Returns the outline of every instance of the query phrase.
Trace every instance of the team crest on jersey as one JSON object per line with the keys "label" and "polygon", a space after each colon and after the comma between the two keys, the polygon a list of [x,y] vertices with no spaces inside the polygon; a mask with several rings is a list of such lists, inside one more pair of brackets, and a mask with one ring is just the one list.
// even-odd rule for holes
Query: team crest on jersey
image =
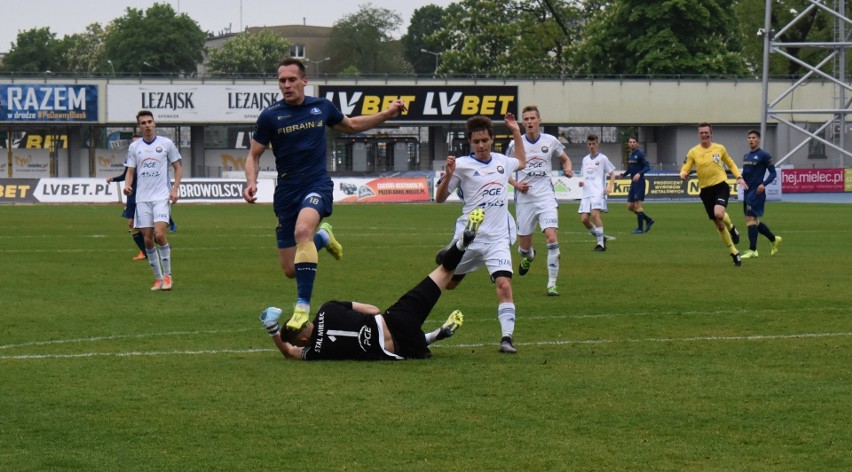
{"label": "team crest on jersey", "polygon": [[718,154],[713,154],[713,159],[714,163],[719,163],[721,159],[721,156]]}
{"label": "team crest on jersey", "polygon": [[541,147],[541,152],[546,154],[547,153],[549,152],[549,147],[545,145]]}
{"label": "team crest on jersey", "polygon": [[156,152],[159,153],[163,152],[163,148],[161,146],[157,146],[155,149]]}
{"label": "team crest on jersey", "polygon": [[319,115],[322,113],[319,108],[315,107],[313,107],[310,111],[311,114],[314,115]]}
{"label": "team crest on jersey", "polygon": [[504,174],[504,170],[503,166],[497,166],[496,170],[497,170],[498,173],[503,174]]}

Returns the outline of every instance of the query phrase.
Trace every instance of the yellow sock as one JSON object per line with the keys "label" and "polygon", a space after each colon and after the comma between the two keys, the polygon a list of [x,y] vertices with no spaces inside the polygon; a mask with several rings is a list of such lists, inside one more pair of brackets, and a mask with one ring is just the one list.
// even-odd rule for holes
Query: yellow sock
{"label": "yellow sock", "polygon": [[733,226],[733,225],[727,212],[724,212],[723,222],[727,230],[730,231]]}
{"label": "yellow sock", "polygon": [[734,245],[731,237],[729,232],[725,229],[721,229],[721,230],[717,228],[717,232],[731,254],[736,254],[739,252]]}
{"label": "yellow sock", "polygon": [[314,241],[306,241],[308,242],[298,243],[296,247],[296,251],[294,259],[294,263],[298,264],[301,263],[318,263],[318,255]]}

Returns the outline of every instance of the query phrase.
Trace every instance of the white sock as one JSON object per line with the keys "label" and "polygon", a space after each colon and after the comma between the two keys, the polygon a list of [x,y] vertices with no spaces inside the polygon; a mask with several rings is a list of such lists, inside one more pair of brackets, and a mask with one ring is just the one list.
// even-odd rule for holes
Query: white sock
{"label": "white sock", "polygon": [[501,326],[502,336],[512,337],[514,331],[516,310],[514,303],[508,302],[498,304],[498,319]]}
{"label": "white sock", "polygon": [[425,336],[426,344],[429,345],[433,343],[438,340],[437,338],[442,328],[439,327],[439,328],[429,333],[426,333]]}
{"label": "white sock", "polygon": [[548,287],[556,285],[556,281],[559,269],[560,252],[558,243],[547,244],[547,262],[549,279],[548,280]]}
{"label": "white sock", "polygon": [[604,242],[604,228],[602,227],[596,227],[595,230],[595,234],[597,238],[598,244],[602,245],[606,244]]}
{"label": "white sock", "polygon": [[165,246],[158,246],[158,248],[161,264],[162,262],[162,270],[165,275],[171,275],[170,260],[170,245],[166,244]]}
{"label": "white sock", "polygon": [[146,248],[146,255],[153,272],[157,280],[163,280],[163,273],[161,269],[160,261],[158,253],[156,247],[150,249]]}
{"label": "white sock", "polygon": [[535,249],[532,247],[526,250],[522,249],[519,245],[518,250],[519,254],[523,257],[525,257],[531,261],[534,260],[536,253],[535,254]]}

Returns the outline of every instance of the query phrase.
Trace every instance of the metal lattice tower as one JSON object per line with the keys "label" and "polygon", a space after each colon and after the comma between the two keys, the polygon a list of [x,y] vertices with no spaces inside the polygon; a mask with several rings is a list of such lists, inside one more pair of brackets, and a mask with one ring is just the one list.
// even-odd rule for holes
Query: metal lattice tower
{"label": "metal lattice tower", "polygon": [[[763,74],[763,99],[764,107],[761,119],[761,134],[765,135],[768,120],[772,119],[804,134],[803,141],[789,150],[776,164],[782,163],[797,151],[815,140],[839,153],[840,167],[844,167],[844,157],[852,158],[852,153],[845,147],[845,136],[852,102],[847,97],[852,95],[852,89],[847,78],[846,67],[847,50],[852,46],[849,32],[852,32],[852,22],[846,15],[846,0],[806,0],[807,7],[801,12],[791,11],[795,17],[788,23],[776,31],[771,24],[771,15],[773,0],[766,0],[765,7]],[[783,100],[810,81],[819,79],[834,83],[833,109],[801,109],[785,108],[780,105]],[[785,42],[784,37],[792,26],[813,14],[829,16],[834,23],[833,42]],[[807,72],[777,97],[770,101],[769,92],[769,61],[770,53],[776,54],[803,67]],[[826,56],[813,65],[789,53],[789,48],[806,49],[820,49],[826,51]],[[807,115],[818,125],[812,130],[794,122],[792,117]],[[832,74],[825,72],[830,67]]]}

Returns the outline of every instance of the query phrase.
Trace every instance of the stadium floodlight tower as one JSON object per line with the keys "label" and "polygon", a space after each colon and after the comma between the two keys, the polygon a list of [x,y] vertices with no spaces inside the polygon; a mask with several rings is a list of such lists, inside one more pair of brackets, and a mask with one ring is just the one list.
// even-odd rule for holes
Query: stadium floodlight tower
{"label": "stadium floodlight tower", "polygon": [[[852,89],[847,76],[846,65],[847,51],[852,45],[850,38],[852,23],[846,14],[846,0],[808,0],[802,3],[807,5],[801,12],[791,9],[794,18],[782,28],[775,30],[770,22],[774,0],[766,0],[764,28],[757,33],[763,35],[764,43],[762,86],[762,101],[764,105],[761,118],[761,132],[764,137],[768,120],[774,120],[804,134],[802,142],[788,150],[784,156],[776,160],[775,165],[780,164],[800,149],[815,140],[838,152],[838,167],[844,167],[844,157],[852,158],[852,152],[846,149],[845,141],[849,120],[848,116],[852,111],[848,97],[852,97]],[[823,80],[833,84],[833,106],[829,108],[793,108],[791,100],[787,100],[791,105],[785,109],[784,104],[786,98],[793,96],[796,89],[804,87],[814,80]],[[801,66],[806,72],[777,97],[770,101],[769,92],[769,59],[771,53],[780,55],[785,59]],[[833,26],[833,42],[785,42],[785,35],[799,22],[811,21],[814,15],[826,15]],[[790,49],[807,50],[820,49],[828,52],[821,60],[810,63],[790,53]],[[799,120],[805,116],[807,122],[816,124],[815,129],[794,121],[794,117]]]}

